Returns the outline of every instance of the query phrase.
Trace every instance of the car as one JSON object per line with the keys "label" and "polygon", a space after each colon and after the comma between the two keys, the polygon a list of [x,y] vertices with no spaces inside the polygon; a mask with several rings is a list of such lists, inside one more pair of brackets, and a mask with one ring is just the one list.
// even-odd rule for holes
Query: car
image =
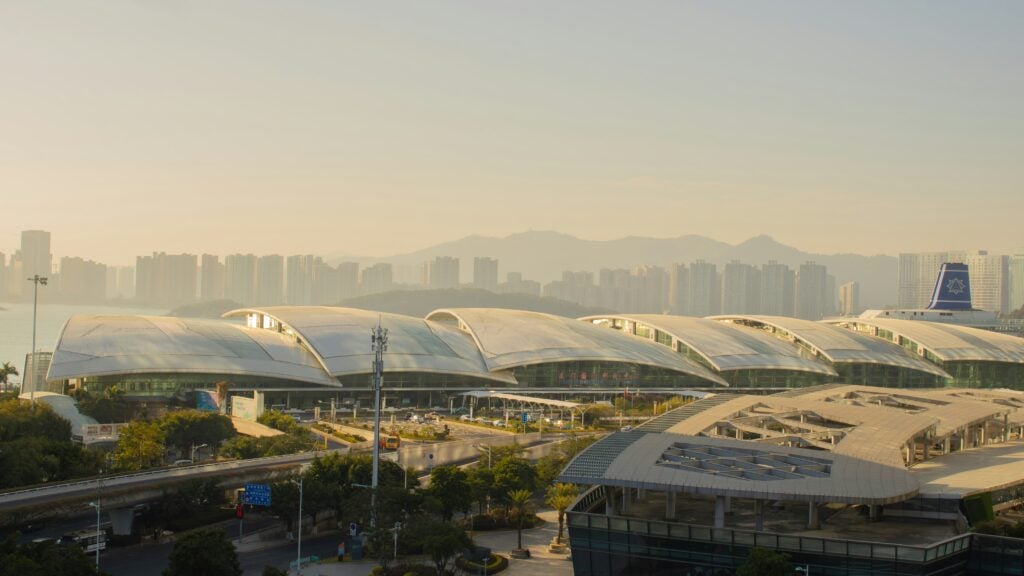
{"label": "car", "polygon": [[459,417],[460,422],[461,421],[468,422],[473,420],[473,418],[467,414],[464,414]]}
{"label": "car", "polygon": [[624,426],[619,430],[623,432],[628,432],[633,430],[633,426],[629,425],[625,426]]}
{"label": "car", "polygon": [[495,419],[492,423],[493,426],[498,427],[505,427],[505,425],[504,421],[499,419]]}

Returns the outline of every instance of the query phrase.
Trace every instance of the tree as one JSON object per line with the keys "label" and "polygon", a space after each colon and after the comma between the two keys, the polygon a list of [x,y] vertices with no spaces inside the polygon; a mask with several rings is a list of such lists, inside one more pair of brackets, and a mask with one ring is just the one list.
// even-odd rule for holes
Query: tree
{"label": "tree", "polygon": [[9,574],[21,576],[46,576],[57,574],[64,576],[97,576],[92,558],[86,555],[83,549],[79,547],[58,545],[51,543],[19,543],[20,533],[10,533],[0,541],[0,557],[2,561],[0,568],[0,574]]}
{"label": "tree", "polygon": [[435,466],[430,472],[430,484],[426,494],[438,502],[443,522],[450,522],[455,512],[464,512],[470,509],[472,501],[472,495],[467,475],[463,470],[453,465]]}
{"label": "tree", "polygon": [[531,493],[536,489],[536,470],[527,460],[516,457],[505,457],[494,466],[494,488],[506,506],[506,511],[511,503],[507,497],[511,493],[520,490],[525,490]]}
{"label": "tree", "polygon": [[755,547],[750,552],[746,560],[738,566],[736,572],[736,576],[790,576],[794,573],[789,555],[759,547]]}
{"label": "tree", "polygon": [[288,576],[288,572],[279,568],[270,565],[266,565],[262,571],[261,576]]}
{"label": "tree", "polygon": [[530,507],[532,495],[529,490],[521,489],[510,492],[507,497],[516,515],[517,521],[517,548],[522,550],[522,529],[525,518],[530,512]]}
{"label": "tree", "polygon": [[559,483],[549,487],[546,497],[546,503],[557,511],[559,524],[557,538],[558,543],[563,543],[563,532],[565,511],[574,502],[578,495],[578,488],[575,484]]}
{"label": "tree", "polygon": [[7,388],[9,376],[15,376],[19,375],[17,368],[9,362],[4,361],[0,368],[0,386],[4,391]]}
{"label": "tree", "polygon": [[302,431],[302,427],[298,424],[292,416],[276,410],[268,410],[262,414],[257,418],[257,422],[270,427],[281,431],[287,434],[291,434]]}
{"label": "tree", "polygon": [[176,447],[181,453],[190,453],[191,447],[205,444],[216,450],[222,442],[234,436],[235,431],[228,417],[210,412],[201,412],[197,410],[179,410],[168,414],[158,422],[165,435],[167,445]]}
{"label": "tree", "polygon": [[467,481],[471,498],[478,503],[478,513],[483,514],[488,497],[495,497],[494,486],[494,475],[492,470],[478,465],[470,468],[467,473]]}
{"label": "tree", "polygon": [[151,467],[158,466],[163,463],[165,449],[163,432],[155,422],[133,421],[122,429],[114,453],[114,462],[116,469],[128,471],[136,471]]}
{"label": "tree", "polygon": [[243,574],[234,546],[223,531],[209,529],[187,533],[176,541],[170,555],[168,568],[163,571],[162,576],[239,576]]}
{"label": "tree", "polygon": [[434,522],[430,527],[422,543],[424,550],[428,551],[434,564],[437,576],[442,576],[450,572],[451,563],[458,553],[471,545],[471,540],[463,529],[451,524]]}

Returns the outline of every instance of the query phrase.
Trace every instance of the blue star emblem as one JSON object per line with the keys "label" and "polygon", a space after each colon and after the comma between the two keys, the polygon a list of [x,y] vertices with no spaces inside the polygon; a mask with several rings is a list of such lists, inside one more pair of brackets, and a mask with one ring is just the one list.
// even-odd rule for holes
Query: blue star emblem
{"label": "blue star emblem", "polygon": [[959,278],[952,278],[947,284],[947,289],[950,293],[954,295],[958,295],[962,294],[965,290],[965,284],[963,280]]}

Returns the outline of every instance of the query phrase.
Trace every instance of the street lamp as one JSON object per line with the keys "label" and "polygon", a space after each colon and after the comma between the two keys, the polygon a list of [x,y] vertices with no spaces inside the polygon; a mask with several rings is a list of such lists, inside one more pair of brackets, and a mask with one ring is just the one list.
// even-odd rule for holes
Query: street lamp
{"label": "street lamp", "polygon": [[32,382],[30,382],[30,402],[34,410],[35,406],[34,393],[35,391],[35,381],[39,378],[36,374],[37,367],[36,346],[37,320],[38,288],[40,284],[46,286],[49,278],[40,276],[37,274],[27,280],[34,283],[33,312],[33,337],[31,361],[32,373]]}
{"label": "street lamp", "polygon": [[402,527],[402,522],[395,522],[393,530],[394,538],[394,561],[398,562],[397,561],[397,554],[398,536],[399,532]]}
{"label": "street lamp", "polygon": [[95,568],[97,573],[99,573],[99,560],[101,544],[100,543],[101,524],[100,520],[101,514],[101,504],[99,498],[94,502],[90,502],[89,506],[96,509],[96,514],[95,559]]}
{"label": "street lamp", "polygon": [[190,460],[191,464],[195,462],[195,454],[197,449],[201,449],[208,446],[208,444],[202,444],[197,446],[193,443],[191,447]]}
{"label": "street lamp", "polygon": [[299,504],[298,528],[297,541],[297,549],[296,574],[300,576],[302,572],[301,557],[302,524],[303,491],[303,478],[301,475],[298,481],[292,480],[292,483],[299,485],[299,493],[300,497]]}

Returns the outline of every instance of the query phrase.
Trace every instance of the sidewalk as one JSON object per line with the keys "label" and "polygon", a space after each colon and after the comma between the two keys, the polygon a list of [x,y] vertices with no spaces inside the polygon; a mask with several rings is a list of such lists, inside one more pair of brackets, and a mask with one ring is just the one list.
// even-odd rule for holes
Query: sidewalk
{"label": "sidewalk", "polygon": [[[531,551],[531,559],[511,559],[508,569],[499,574],[511,576],[569,576],[573,575],[572,562],[567,559],[568,555],[555,554],[548,552],[548,546],[557,533],[558,527],[556,510],[542,510],[537,513],[546,523],[539,528],[523,530],[523,545]],[[303,576],[367,576],[376,564],[371,561],[363,561],[309,566],[303,570]],[[493,553],[507,556],[517,543],[517,530],[506,531],[480,532],[474,533],[474,540],[478,545],[490,547]]]}

